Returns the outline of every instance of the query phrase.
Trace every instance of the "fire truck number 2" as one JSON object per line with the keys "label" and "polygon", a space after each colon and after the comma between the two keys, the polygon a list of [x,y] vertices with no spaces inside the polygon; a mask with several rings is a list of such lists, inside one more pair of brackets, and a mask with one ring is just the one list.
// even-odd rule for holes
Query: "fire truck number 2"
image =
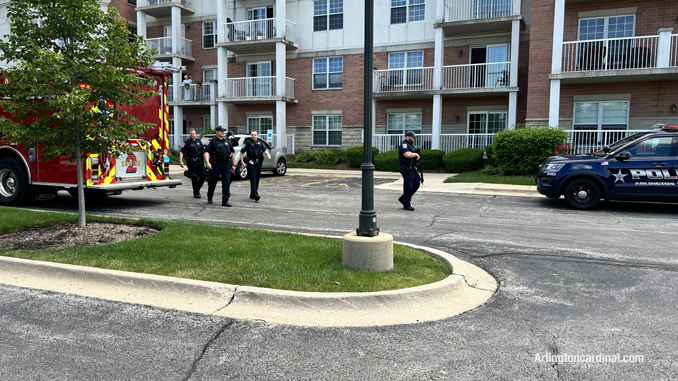
{"label": "fire truck number 2", "polygon": [[140,164],[139,162],[134,154],[129,154],[131,155],[128,155],[125,161],[125,165],[127,166],[126,173],[135,173],[137,172],[137,168]]}

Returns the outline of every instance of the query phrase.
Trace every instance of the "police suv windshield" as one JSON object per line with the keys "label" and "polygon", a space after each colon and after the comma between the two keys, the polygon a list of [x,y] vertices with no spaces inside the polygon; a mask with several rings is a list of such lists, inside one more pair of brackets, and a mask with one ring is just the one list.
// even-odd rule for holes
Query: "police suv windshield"
{"label": "police suv windshield", "polygon": [[607,156],[611,152],[613,152],[622,147],[625,146],[631,142],[636,140],[646,134],[638,133],[640,134],[635,134],[622,139],[614,143],[609,147],[610,149],[607,153],[602,149],[593,153],[593,156],[598,157],[603,157]]}

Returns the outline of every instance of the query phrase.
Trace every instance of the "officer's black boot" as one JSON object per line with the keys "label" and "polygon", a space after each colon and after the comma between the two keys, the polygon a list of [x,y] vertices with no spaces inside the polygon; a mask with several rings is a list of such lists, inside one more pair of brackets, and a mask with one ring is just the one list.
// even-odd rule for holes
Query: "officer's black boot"
{"label": "officer's black boot", "polygon": [[222,201],[222,206],[231,207],[232,205],[227,201]]}

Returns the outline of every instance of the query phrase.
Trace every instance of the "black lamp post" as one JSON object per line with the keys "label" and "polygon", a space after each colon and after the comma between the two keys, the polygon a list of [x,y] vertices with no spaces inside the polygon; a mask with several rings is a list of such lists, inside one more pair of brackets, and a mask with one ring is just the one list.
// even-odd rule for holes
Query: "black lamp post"
{"label": "black lamp post", "polygon": [[377,226],[377,217],[374,208],[374,192],[373,173],[375,168],[372,162],[372,107],[373,75],[373,22],[374,0],[365,0],[364,73],[364,142],[363,146],[364,150],[364,161],[361,166],[362,176],[362,207],[359,218],[359,226],[355,234],[362,236],[375,236],[379,234],[379,229]]}

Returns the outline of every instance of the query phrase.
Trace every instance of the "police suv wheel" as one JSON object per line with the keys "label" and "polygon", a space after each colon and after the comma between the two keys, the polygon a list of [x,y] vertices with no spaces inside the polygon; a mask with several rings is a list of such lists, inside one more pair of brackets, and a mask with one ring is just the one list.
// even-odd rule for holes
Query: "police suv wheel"
{"label": "police suv wheel", "polygon": [[244,166],[243,166],[241,162],[239,162],[236,167],[236,169],[235,174],[238,179],[243,180],[247,178],[248,174],[248,168]]}
{"label": "police suv wheel", "polygon": [[7,206],[16,206],[21,204],[24,200],[27,194],[28,186],[26,173],[17,161],[9,158],[0,159],[0,205]]}
{"label": "police suv wheel", "polygon": [[279,159],[276,165],[276,169],[273,172],[274,175],[281,176],[285,175],[286,171],[287,171],[287,167],[285,159],[281,158],[282,159]]}
{"label": "police suv wheel", "polygon": [[592,181],[587,179],[579,179],[573,181],[567,185],[564,195],[565,199],[569,206],[576,209],[589,209],[593,208],[599,204],[601,197],[600,187]]}

